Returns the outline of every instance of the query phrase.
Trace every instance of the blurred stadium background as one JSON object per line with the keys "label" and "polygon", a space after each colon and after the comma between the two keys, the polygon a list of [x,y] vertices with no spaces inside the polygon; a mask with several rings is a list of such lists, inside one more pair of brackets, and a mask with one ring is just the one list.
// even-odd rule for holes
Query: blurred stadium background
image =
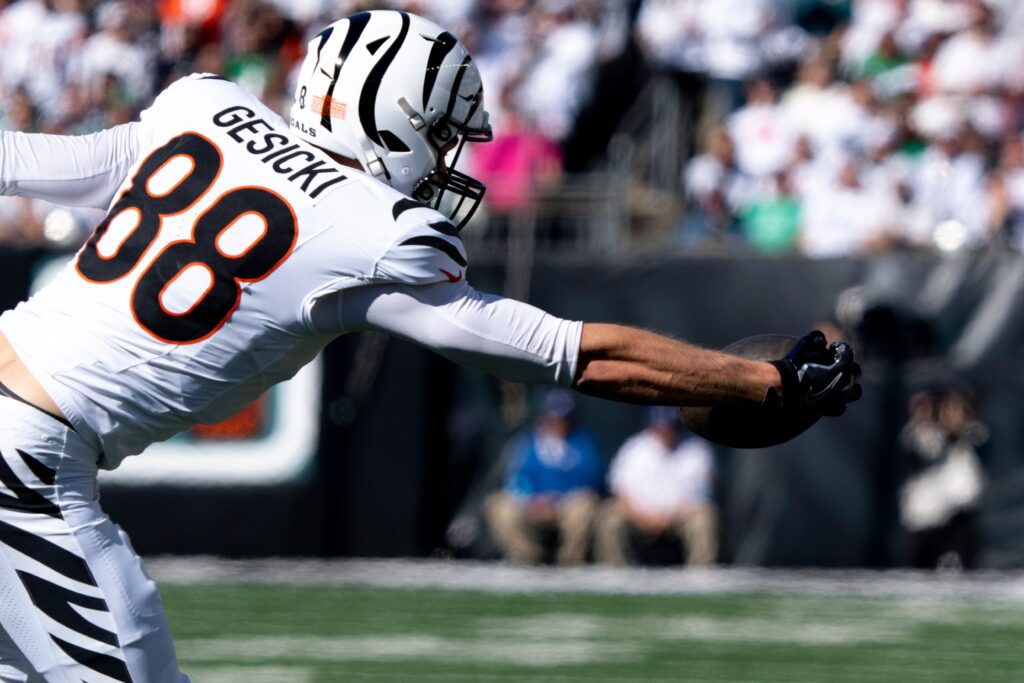
{"label": "blurred stadium background", "polygon": [[[469,171],[490,185],[485,210],[464,230],[474,286],[530,301],[562,317],[619,321],[653,328],[713,347],[760,332],[800,333],[816,324],[854,341],[863,360],[866,395],[843,419],[820,424],[793,442],[760,453],[717,449],[718,568],[514,568],[504,564],[484,522],[483,501],[502,481],[509,440],[529,423],[538,396],[533,390],[469,372],[402,342],[373,334],[339,338],[312,367],[230,420],[161,444],[103,479],[103,505],[153,562],[184,663],[196,681],[621,681],[1020,680],[1023,591],[1016,573],[1024,563],[1024,32],[1024,5],[1013,0],[437,0],[370,2],[319,0],[0,0],[0,128],[81,135],[133,119],[168,82],[194,71],[224,73],[288,116],[294,73],[308,39],[324,24],[363,8],[392,7],[432,16],[467,43],[480,64],[497,139],[468,159]],[[97,223],[97,214],[4,197],[0,201],[0,306],[14,306],[73,253]],[[606,463],[643,420],[640,409],[582,399],[579,419],[593,430]],[[972,429],[959,441],[921,416],[950,395],[961,397]],[[328,558],[421,558],[370,563]]]}

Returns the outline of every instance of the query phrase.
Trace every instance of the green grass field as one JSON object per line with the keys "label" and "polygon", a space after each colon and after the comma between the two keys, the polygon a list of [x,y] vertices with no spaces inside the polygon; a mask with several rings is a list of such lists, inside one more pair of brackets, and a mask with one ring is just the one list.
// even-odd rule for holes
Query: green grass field
{"label": "green grass field", "polygon": [[162,590],[183,669],[198,683],[370,681],[393,682],[578,682],[770,681],[774,682],[835,681],[956,681],[1024,681],[1024,604],[975,596],[860,596],[764,591],[689,594],[513,593],[468,590],[222,583],[165,584]]}

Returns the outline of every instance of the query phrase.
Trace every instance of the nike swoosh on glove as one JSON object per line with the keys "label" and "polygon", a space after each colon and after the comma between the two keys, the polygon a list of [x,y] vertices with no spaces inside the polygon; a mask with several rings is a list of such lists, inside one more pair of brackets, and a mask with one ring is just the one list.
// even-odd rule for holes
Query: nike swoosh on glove
{"label": "nike swoosh on glove", "polygon": [[805,410],[828,416],[838,416],[844,412],[848,403],[858,400],[863,393],[859,381],[861,370],[859,364],[855,362],[853,349],[846,342],[834,342],[828,346],[824,333],[814,330],[798,340],[784,357],[770,362],[779,370],[782,380],[782,397],[778,396],[774,389],[769,389],[762,404],[767,406],[774,405],[786,410]]}

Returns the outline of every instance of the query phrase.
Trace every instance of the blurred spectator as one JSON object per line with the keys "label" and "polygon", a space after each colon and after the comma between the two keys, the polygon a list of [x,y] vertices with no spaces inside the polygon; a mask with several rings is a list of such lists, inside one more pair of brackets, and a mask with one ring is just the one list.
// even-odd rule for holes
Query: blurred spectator
{"label": "blurred spectator", "polygon": [[992,11],[980,2],[970,4],[970,23],[965,29],[947,39],[936,52],[934,66],[938,86],[944,93],[975,95],[992,93],[1004,80],[1007,72],[1006,53],[996,41],[996,34]]}
{"label": "blurred spectator", "polygon": [[907,63],[907,59],[898,46],[894,34],[890,31],[883,36],[877,47],[864,61],[859,72],[868,79],[873,79],[900,67]]}
{"label": "blurred spectator", "polygon": [[517,96],[524,112],[532,118],[543,134],[555,140],[563,140],[569,133],[582,104],[590,95],[589,90],[598,53],[599,37],[596,26],[578,11],[574,0],[543,0],[537,8],[532,29],[533,57],[522,73],[522,79]]}
{"label": "blurred spectator", "polygon": [[89,93],[101,100],[111,88],[119,89],[124,100],[139,108],[145,105],[154,92],[155,68],[154,54],[147,44],[139,40],[135,30],[143,28],[132,21],[132,11],[128,3],[116,0],[101,4],[96,13],[96,23],[99,30],[86,41],[74,74],[74,80]]}
{"label": "blurred spectator", "polygon": [[639,13],[636,26],[637,39],[656,65],[684,73],[699,73],[704,71],[706,62],[703,52],[703,32],[700,12],[703,0],[645,0]]}
{"label": "blurred spectator", "polygon": [[717,512],[712,500],[714,462],[712,449],[707,442],[687,434],[675,408],[656,407],[649,410],[646,429],[626,440],[613,460],[609,475],[609,485],[613,497],[602,505],[595,534],[595,559],[600,562],[621,565],[632,561],[631,540],[634,534],[650,539],[668,535],[682,540],[685,544],[687,565],[698,566],[713,564],[717,558]]}
{"label": "blurred spectator", "polygon": [[730,138],[735,144],[736,165],[743,173],[756,178],[770,176],[781,170],[791,159],[795,137],[792,125],[778,105],[775,86],[766,79],[757,79],[748,84],[746,90],[746,104],[731,115],[725,122]]}
{"label": "blurred spectator", "polygon": [[869,82],[861,81],[848,85],[836,80],[831,62],[826,58],[818,56],[808,61],[801,69],[799,82],[785,94],[780,105],[787,124],[795,135],[805,136],[811,141],[815,154],[827,160],[846,151],[859,151],[864,148],[866,139],[873,135],[884,135],[887,128],[885,120],[877,115],[872,87]]}
{"label": "blurred spectator", "polygon": [[749,201],[754,190],[754,180],[737,167],[732,140],[724,127],[716,127],[709,132],[705,152],[691,159],[684,171],[683,183],[691,208],[684,220],[680,237],[685,244],[693,245],[708,239],[725,235],[733,226],[735,214]]}
{"label": "blurred spectator", "polygon": [[491,123],[496,133],[500,132],[504,122],[503,102],[516,98],[515,89],[521,81],[521,75],[528,66],[531,54],[531,24],[526,10],[529,4],[528,0],[489,0],[481,3],[476,20],[460,38],[471,51],[480,71]]}
{"label": "blurred spectator", "polygon": [[164,86],[191,73],[224,73],[223,54],[219,33],[219,27],[228,6],[228,0],[207,0],[199,3],[183,0],[161,0],[157,5],[160,27],[160,61],[161,81]]}
{"label": "blurred spectator", "polygon": [[641,7],[636,26],[637,38],[657,65],[682,73],[701,73],[706,75],[709,83],[710,114],[716,119],[736,107],[742,99],[742,84],[748,80],[771,70],[778,65],[799,58],[807,47],[805,36],[794,24],[786,11],[787,3],[777,0],[646,0]]}
{"label": "blurred spectator", "polygon": [[[59,248],[76,248],[81,239],[99,218],[100,212],[86,208],[70,209],[55,206],[47,202],[24,197],[4,196],[0,198],[0,244],[35,247],[48,246]],[[0,125],[3,129],[24,132],[38,132],[43,118],[25,88],[17,88],[9,99],[7,105],[0,114]]]}
{"label": "blurred spectator", "polygon": [[1018,134],[1003,140],[998,165],[990,177],[988,190],[989,198],[989,222],[992,232],[1019,250],[1024,250],[1024,138]]}
{"label": "blurred spectator", "polygon": [[930,143],[917,161],[913,182],[914,201],[924,223],[933,227],[935,239],[949,250],[965,246],[976,246],[987,238],[988,206],[985,191],[985,158],[977,148],[977,139],[963,121],[959,112],[939,101],[933,101],[929,104],[919,106],[916,112],[918,126],[926,135]]}
{"label": "blurred spectator", "polygon": [[747,205],[741,215],[742,232],[749,245],[756,251],[767,254],[781,254],[793,252],[797,247],[802,215],[802,202],[795,192],[790,174],[786,172],[779,172],[773,180],[773,190],[769,193],[763,193]]}
{"label": "blurred spectator", "polygon": [[0,54],[4,55],[0,63],[0,97],[8,98],[13,90],[24,89],[45,118],[53,118],[61,107],[65,82],[79,57],[83,42],[86,38],[88,26],[77,0],[23,0],[10,4],[0,12]]}
{"label": "blurred spectator", "polygon": [[300,50],[294,45],[290,59],[285,53],[289,37],[284,19],[275,6],[262,2],[235,2],[228,11],[232,14],[227,40],[231,49],[224,66],[225,75],[273,107],[281,107],[284,103],[279,101],[286,89],[285,83],[290,65],[299,61]]}
{"label": "blurred spectator", "polygon": [[807,200],[800,239],[802,251],[809,256],[817,258],[828,258],[869,253],[883,249],[894,241],[894,221],[898,214],[896,196],[889,193],[889,187],[874,191],[863,184],[861,162],[850,155],[840,165],[834,181],[819,185]]}
{"label": "blurred spectator", "polygon": [[500,94],[501,107],[505,114],[503,124],[490,143],[473,150],[471,159],[472,175],[489,186],[484,201],[488,211],[489,229],[495,234],[507,233],[511,216],[532,206],[538,190],[551,186],[556,182],[561,170],[561,153],[557,143],[544,135],[522,116],[516,107],[510,89]]}
{"label": "blurred spectator", "polygon": [[[36,210],[36,202],[28,198],[3,196],[0,200],[0,242],[8,244],[27,244],[41,242],[42,218]],[[13,93],[2,113],[3,117],[0,121],[4,129],[25,132],[37,130],[38,114],[32,101],[25,88],[19,88]]]}
{"label": "blurred spectator", "polygon": [[591,431],[577,424],[575,400],[571,392],[556,388],[546,394],[534,427],[513,445],[512,460],[503,490],[491,494],[485,502],[485,513],[493,537],[508,559],[515,562],[533,564],[542,561],[545,555],[544,534],[553,531],[558,532],[556,559],[559,565],[574,565],[584,561],[589,548],[594,518],[597,510],[604,466]]}
{"label": "blurred spectator", "polygon": [[988,429],[976,419],[970,395],[960,389],[936,392],[920,392],[911,397],[909,405],[910,417],[901,434],[901,442],[908,461],[909,474],[900,490],[901,521],[908,536],[908,563],[915,568],[972,568],[976,566],[978,545],[976,510],[983,486],[983,474],[977,450],[988,440]]}
{"label": "blurred spectator", "polygon": [[908,14],[908,0],[855,0],[852,20],[842,39],[842,59],[847,66],[855,70],[869,60],[874,53],[883,51],[881,47],[887,36],[896,44],[896,30]]}

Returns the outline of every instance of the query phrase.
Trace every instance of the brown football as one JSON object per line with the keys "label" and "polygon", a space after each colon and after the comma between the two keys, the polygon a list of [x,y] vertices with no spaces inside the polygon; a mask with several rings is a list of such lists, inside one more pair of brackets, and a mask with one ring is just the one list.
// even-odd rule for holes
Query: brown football
{"label": "brown football", "polygon": [[[820,415],[812,413],[782,413],[777,409],[763,408],[758,405],[739,406],[685,407],[680,410],[680,415],[689,429],[709,441],[733,448],[765,448],[785,442],[804,432],[819,419]],[[794,336],[771,334],[763,334],[742,339],[723,348],[724,352],[755,360],[773,360],[783,357],[799,338]]]}

